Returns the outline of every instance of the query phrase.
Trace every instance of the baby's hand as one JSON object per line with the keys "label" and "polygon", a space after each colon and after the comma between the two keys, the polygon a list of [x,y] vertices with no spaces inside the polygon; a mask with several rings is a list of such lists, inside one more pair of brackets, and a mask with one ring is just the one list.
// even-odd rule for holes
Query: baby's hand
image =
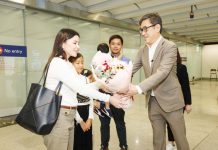
{"label": "baby's hand", "polygon": [[100,101],[96,101],[95,99],[94,104],[94,108],[96,108],[100,109]]}

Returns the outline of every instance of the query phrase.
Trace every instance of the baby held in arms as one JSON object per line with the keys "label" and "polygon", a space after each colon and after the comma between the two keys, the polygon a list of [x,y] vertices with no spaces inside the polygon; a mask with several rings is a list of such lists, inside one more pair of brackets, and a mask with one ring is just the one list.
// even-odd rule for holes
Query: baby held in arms
{"label": "baby held in arms", "polygon": [[[109,53],[109,48],[106,43],[100,43],[98,47],[98,51],[94,56],[92,60],[92,64],[91,64],[93,75],[96,81],[100,83],[104,88],[104,92],[112,94],[115,93],[125,93],[128,91],[131,80],[132,68],[133,66],[131,61],[128,63],[117,58],[112,58],[112,57]],[[99,111],[104,112],[107,116],[111,117],[111,113],[109,105],[109,103],[100,103],[100,109],[95,110],[96,113],[101,116]],[[120,99],[124,101],[125,105],[123,105],[123,109],[126,109],[130,107],[132,103],[132,99],[131,97],[127,97],[122,99]]]}

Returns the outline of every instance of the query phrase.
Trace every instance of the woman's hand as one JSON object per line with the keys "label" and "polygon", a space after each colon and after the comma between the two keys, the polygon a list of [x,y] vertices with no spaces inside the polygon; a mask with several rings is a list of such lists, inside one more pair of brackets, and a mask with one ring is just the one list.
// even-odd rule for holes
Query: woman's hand
{"label": "woman's hand", "polygon": [[110,92],[108,87],[102,84],[99,88],[100,89],[105,92],[109,92],[108,93]]}
{"label": "woman's hand", "polygon": [[185,107],[185,111],[188,113],[190,113],[192,109],[192,106],[190,105],[186,105]]}

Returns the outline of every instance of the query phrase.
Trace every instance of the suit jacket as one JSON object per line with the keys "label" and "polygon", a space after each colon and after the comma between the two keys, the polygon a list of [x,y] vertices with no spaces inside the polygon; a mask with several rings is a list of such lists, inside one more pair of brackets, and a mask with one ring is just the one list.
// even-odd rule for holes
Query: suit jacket
{"label": "suit jacket", "polygon": [[147,46],[147,45],[139,50],[136,56],[136,58],[134,62],[133,70],[133,74],[138,71],[142,66],[143,68],[146,79],[139,83],[139,87],[142,89],[143,93],[146,93],[146,105],[147,105],[150,98],[151,90],[153,90],[158,103],[159,103],[160,107],[166,112],[170,112],[184,107],[184,102],[180,84],[179,83],[176,73],[177,47],[174,43],[163,38],[162,38],[157,46],[157,47],[154,54],[151,67],[150,68],[149,59],[149,50]]}
{"label": "suit jacket", "polygon": [[184,99],[185,105],[190,105],[192,104],[191,97],[191,92],[189,84],[189,79],[187,69],[185,65],[181,64],[177,64],[177,75],[179,82],[181,86]]}

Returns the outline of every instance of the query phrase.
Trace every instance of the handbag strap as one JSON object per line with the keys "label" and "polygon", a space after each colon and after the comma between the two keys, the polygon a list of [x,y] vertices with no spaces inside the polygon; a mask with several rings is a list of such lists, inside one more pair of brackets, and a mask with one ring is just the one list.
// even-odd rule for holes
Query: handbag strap
{"label": "handbag strap", "polygon": [[[45,83],[46,83],[47,75],[48,74],[48,69],[49,69],[50,63],[49,63],[46,68],[45,73],[41,76],[39,83],[41,82],[42,79],[44,79],[44,81],[43,81],[43,87],[45,87]],[[58,85],[56,86],[55,90],[58,96],[59,95],[63,82],[59,81]],[[43,78],[43,77],[45,77]]]}
{"label": "handbag strap", "polygon": [[41,82],[42,78],[43,80],[43,87],[45,87],[45,85],[47,77],[48,71],[50,64],[50,63],[46,66],[45,73],[43,73],[39,81],[40,84]]}
{"label": "handbag strap", "polygon": [[63,82],[59,81],[59,82],[55,89],[57,95],[59,95]]}

